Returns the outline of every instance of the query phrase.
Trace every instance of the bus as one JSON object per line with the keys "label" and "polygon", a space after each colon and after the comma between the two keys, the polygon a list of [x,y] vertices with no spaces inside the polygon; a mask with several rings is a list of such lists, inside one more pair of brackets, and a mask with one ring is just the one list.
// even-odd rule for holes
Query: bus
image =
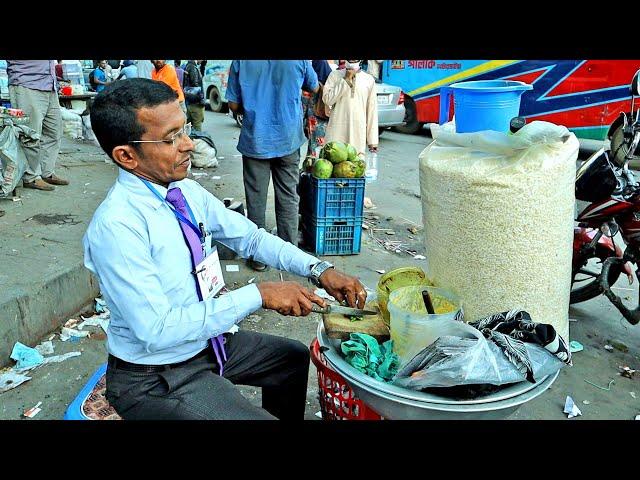
{"label": "bus", "polygon": [[385,60],[382,65],[382,82],[401,87],[405,95],[406,122],[404,126],[395,128],[405,133],[417,133],[425,123],[437,123],[439,119],[440,87],[462,81],[499,79],[520,81],[533,85],[533,90],[524,93],[521,100],[520,114],[529,121],[541,120],[565,126],[582,139],[603,140],[611,135],[621,124],[620,112],[629,112],[631,102],[629,87],[634,74],[640,67],[640,60]]}

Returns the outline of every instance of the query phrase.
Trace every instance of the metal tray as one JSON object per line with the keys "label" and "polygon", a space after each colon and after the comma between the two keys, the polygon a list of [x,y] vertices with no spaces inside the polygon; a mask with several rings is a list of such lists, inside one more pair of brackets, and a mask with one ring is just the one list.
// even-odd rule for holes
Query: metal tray
{"label": "metal tray", "polygon": [[352,380],[368,388],[396,397],[419,402],[427,402],[436,404],[473,405],[500,401],[521,395],[532,390],[549,378],[545,377],[535,384],[525,381],[513,385],[493,393],[469,400],[456,400],[452,398],[405,388],[381,382],[362,373],[347,363],[338,351],[339,343],[327,336],[322,322],[318,322],[317,335],[320,346],[329,348],[323,353],[331,367],[348,380]]}
{"label": "metal tray", "polygon": [[453,404],[439,404],[402,398],[374,389],[351,378],[344,377],[356,395],[370,407],[385,418],[391,420],[489,420],[504,419],[513,413],[523,404],[542,394],[555,381],[560,371],[547,377],[543,382],[536,384],[534,388],[520,395],[504,400],[473,405]]}

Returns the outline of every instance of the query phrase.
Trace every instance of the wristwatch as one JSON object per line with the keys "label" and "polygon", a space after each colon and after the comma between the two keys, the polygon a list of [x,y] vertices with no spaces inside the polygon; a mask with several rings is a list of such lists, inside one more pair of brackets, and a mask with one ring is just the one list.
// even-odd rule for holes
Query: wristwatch
{"label": "wristwatch", "polygon": [[320,277],[324,271],[330,268],[334,268],[334,265],[327,261],[322,261],[312,266],[311,271],[309,276],[309,280],[315,285],[319,287],[321,286],[320,281]]}

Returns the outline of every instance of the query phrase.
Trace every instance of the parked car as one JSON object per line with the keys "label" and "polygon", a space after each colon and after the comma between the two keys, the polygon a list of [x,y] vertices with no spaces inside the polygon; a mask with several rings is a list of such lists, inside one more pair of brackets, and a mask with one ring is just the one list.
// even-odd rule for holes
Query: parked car
{"label": "parked car", "polygon": [[405,120],[405,116],[404,95],[400,87],[391,85],[377,81],[376,83],[378,110],[378,125],[380,134],[391,127],[403,125]]}

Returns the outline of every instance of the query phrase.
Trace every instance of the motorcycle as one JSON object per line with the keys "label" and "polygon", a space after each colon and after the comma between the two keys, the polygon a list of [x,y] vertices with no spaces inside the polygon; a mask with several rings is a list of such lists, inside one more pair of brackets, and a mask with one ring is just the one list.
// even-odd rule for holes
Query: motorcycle
{"label": "motorcycle", "polygon": [[[575,187],[576,199],[590,203],[577,215],[573,241],[572,284],[570,303],[578,303],[604,294],[630,323],[635,325],[640,322],[640,305],[631,311],[611,289],[622,273],[627,275],[630,284],[634,283],[631,265],[636,264],[636,273],[639,277],[640,263],[640,186],[628,165],[640,160],[636,152],[640,139],[640,109],[634,113],[634,98],[639,95],[639,71],[634,75],[631,85],[631,114],[622,113],[622,127],[611,141],[611,147],[596,152],[577,170]],[[619,232],[626,245],[625,251],[615,243],[614,238]],[[592,269],[601,263],[601,271]]]}

